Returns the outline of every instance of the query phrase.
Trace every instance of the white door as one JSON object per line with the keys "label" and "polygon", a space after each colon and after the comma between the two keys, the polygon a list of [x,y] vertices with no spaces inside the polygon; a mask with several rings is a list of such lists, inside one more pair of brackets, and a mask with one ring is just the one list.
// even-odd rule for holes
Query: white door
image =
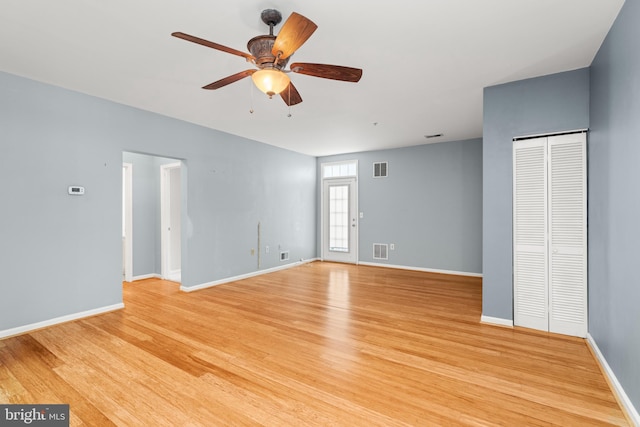
{"label": "white door", "polygon": [[587,193],[586,170],[586,133],[572,134],[539,138],[515,142],[514,149],[514,325],[576,336],[586,337],[588,324],[587,315],[587,220],[586,201]]}
{"label": "white door", "polygon": [[162,275],[164,279],[181,282],[181,174],[180,163],[173,163],[161,166],[161,226],[162,230],[161,237],[162,269]]}
{"label": "white door", "polygon": [[543,330],[548,330],[548,290],[547,279],[548,275],[547,248],[547,138],[538,138],[514,143],[514,189],[513,200],[514,212],[513,216],[514,236],[514,325]]}
{"label": "white door", "polygon": [[587,217],[586,202],[587,192],[586,169],[586,133],[550,137],[548,142],[549,168],[549,298],[549,331],[582,337],[587,336]]}
{"label": "white door", "polygon": [[322,217],[323,221],[322,242],[322,260],[350,263],[357,263],[358,259],[357,230],[358,226],[357,209],[357,195],[356,178],[343,178],[339,179],[324,179],[323,187]]}

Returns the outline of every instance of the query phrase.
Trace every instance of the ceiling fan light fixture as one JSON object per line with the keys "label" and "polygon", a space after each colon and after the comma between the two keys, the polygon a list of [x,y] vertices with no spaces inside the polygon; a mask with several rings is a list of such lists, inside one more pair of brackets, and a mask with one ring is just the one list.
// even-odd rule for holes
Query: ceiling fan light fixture
{"label": "ceiling fan light fixture", "polygon": [[280,93],[286,89],[290,82],[289,77],[282,71],[274,69],[261,69],[252,74],[252,79],[257,88],[266,94],[271,98],[272,96]]}

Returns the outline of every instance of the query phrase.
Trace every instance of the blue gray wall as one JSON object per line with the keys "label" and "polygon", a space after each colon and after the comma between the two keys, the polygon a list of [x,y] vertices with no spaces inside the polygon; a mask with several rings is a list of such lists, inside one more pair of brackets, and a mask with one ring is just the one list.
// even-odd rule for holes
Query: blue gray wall
{"label": "blue gray wall", "polygon": [[640,52],[637,47],[640,36],[640,1],[627,0],[592,65],[591,72],[591,128],[589,145],[589,331],[637,410],[640,410],[640,282],[637,269],[640,251]]}
{"label": "blue gray wall", "polygon": [[[359,220],[359,261],[409,267],[452,271],[467,273],[482,273],[482,139],[440,143],[389,150],[374,151],[318,158],[319,174],[321,164],[345,160],[358,160],[359,166],[358,188],[359,210],[365,217]],[[372,243],[395,243],[395,250],[388,253],[389,261],[373,260]],[[373,178],[373,162],[388,161],[388,178]]]}
{"label": "blue gray wall", "polygon": [[[6,185],[0,186],[0,198],[3,202],[0,230],[0,256],[3,260],[2,296],[0,300],[0,331],[115,304],[122,302],[121,201],[123,152],[128,151],[181,159],[186,171],[183,224],[182,284],[189,287],[257,271],[257,257],[249,251],[257,246],[257,222],[262,221],[263,244],[290,250],[291,261],[316,257],[316,159],[256,142],[0,72],[0,180]],[[283,265],[273,250],[262,258],[262,269]],[[67,196],[67,187],[72,184],[86,186],[86,196]]]}
{"label": "blue gray wall", "polygon": [[484,93],[483,148],[483,254],[483,315],[500,319],[513,320],[512,257],[512,141],[514,137],[553,132],[589,128],[589,69],[580,69],[572,71],[485,88]]}

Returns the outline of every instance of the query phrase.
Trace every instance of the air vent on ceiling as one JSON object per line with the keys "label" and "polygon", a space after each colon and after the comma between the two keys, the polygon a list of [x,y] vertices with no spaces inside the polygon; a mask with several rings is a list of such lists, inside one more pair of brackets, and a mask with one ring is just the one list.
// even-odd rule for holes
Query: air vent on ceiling
{"label": "air vent on ceiling", "polygon": [[388,162],[375,162],[373,165],[373,176],[374,178],[378,178],[387,177],[388,175]]}
{"label": "air vent on ceiling", "polygon": [[438,134],[432,134],[423,136],[427,139],[436,138],[438,138],[444,136],[444,134],[440,133]]}
{"label": "air vent on ceiling", "polygon": [[386,244],[374,243],[373,246],[373,259],[378,259],[387,260],[388,258],[388,245]]}

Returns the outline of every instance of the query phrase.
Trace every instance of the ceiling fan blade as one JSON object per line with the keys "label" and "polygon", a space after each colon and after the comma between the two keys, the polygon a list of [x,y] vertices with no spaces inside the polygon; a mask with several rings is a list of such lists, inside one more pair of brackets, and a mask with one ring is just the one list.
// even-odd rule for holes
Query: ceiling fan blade
{"label": "ceiling fan blade", "polygon": [[272,54],[277,57],[279,53],[281,59],[286,59],[296,51],[313,33],[317,29],[317,25],[307,18],[295,12],[293,12],[284,24],[274,42],[272,50]]}
{"label": "ceiling fan blade", "polygon": [[334,65],[307,63],[294,63],[290,65],[290,69],[294,72],[307,75],[329,79],[351,82],[358,82],[362,75],[362,70],[355,68]]}
{"label": "ceiling fan blade", "polygon": [[229,76],[207,85],[203,87],[203,89],[212,90],[218,89],[252,75],[256,70],[250,69]]}
{"label": "ceiling fan blade", "polygon": [[253,61],[255,58],[251,55],[247,53],[230,48],[226,46],[215,43],[198,37],[193,36],[180,32],[175,32],[170,35],[178,38],[208,47],[228,53],[246,58],[249,61]]}
{"label": "ceiling fan blade", "polygon": [[295,105],[301,103],[302,99],[299,93],[291,81],[288,86],[280,94],[280,95],[284,102],[289,106]]}

